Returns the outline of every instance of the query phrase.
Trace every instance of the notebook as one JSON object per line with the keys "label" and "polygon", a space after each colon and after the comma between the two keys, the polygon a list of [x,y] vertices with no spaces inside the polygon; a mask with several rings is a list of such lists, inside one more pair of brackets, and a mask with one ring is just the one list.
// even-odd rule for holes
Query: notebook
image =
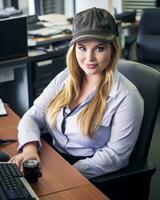
{"label": "notebook", "polygon": [[1,98],[0,99],[0,116],[4,116],[7,115],[7,112],[4,106],[4,104]]}

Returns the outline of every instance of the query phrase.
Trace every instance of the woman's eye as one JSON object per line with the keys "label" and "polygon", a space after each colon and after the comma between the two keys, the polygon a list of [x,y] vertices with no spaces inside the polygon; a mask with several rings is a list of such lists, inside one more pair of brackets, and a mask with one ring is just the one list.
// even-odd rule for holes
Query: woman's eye
{"label": "woman's eye", "polygon": [[85,51],[85,48],[83,47],[78,47],[80,51]]}
{"label": "woman's eye", "polygon": [[97,47],[96,50],[98,52],[102,52],[104,49],[104,47]]}

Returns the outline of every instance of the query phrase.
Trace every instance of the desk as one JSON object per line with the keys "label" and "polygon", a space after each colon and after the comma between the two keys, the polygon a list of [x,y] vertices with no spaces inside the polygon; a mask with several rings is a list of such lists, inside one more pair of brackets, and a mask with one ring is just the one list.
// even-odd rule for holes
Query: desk
{"label": "desk", "polygon": [[8,114],[7,116],[0,117],[0,130],[3,129],[9,129],[14,127],[18,127],[17,126],[19,122],[19,117],[9,108],[11,107],[5,106],[6,110]]}
{"label": "desk", "polygon": [[[40,198],[42,200],[48,200],[52,199],[61,200],[100,200],[107,200],[109,199],[94,186],[83,176],[72,166],[59,155],[54,149],[49,146],[46,142],[42,141],[43,145],[43,149],[40,151],[41,165],[41,169],[43,176],[39,179],[37,183],[30,184],[34,190]],[[0,118],[0,136],[2,139],[11,138],[17,139],[17,122],[19,119],[16,114],[7,107],[8,115],[4,117]],[[16,148],[17,150],[18,143],[12,143],[12,144],[1,146],[0,150],[8,152],[12,157],[16,152]],[[7,120],[9,124],[13,119],[12,127],[7,125]]]}
{"label": "desk", "polygon": [[28,43],[30,47],[35,46],[46,45],[50,44],[54,42],[55,42],[59,41],[57,42],[68,40],[72,39],[71,38],[71,34],[67,34],[63,33],[62,34],[58,34],[53,36],[47,37],[42,37],[28,38]]}
{"label": "desk", "polygon": [[51,200],[49,199],[56,200],[94,200],[109,199],[106,197],[104,197],[104,194],[98,191],[96,187],[90,184],[86,184],[88,185],[83,185],[79,187],[74,188],[64,191],[59,192],[54,194],[50,194],[39,199],[44,200]]}

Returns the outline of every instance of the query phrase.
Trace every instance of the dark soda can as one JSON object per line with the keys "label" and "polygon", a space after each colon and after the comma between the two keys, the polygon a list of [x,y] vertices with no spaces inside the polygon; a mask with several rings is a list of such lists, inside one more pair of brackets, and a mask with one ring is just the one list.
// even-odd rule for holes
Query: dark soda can
{"label": "dark soda can", "polygon": [[24,160],[23,166],[23,170],[25,178],[31,183],[39,181],[38,180],[38,178],[42,176],[42,173],[40,171],[39,162],[36,160],[26,160],[25,162]]}

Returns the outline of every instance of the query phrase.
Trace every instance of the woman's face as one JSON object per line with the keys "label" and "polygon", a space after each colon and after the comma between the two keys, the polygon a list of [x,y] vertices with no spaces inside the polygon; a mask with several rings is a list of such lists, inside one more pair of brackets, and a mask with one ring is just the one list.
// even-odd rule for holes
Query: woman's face
{"label": "woman's face", "polygon": [[110,61],[112,52],[111,45],[110,43],[103,43],[99,41],[93,40],[86,40],[76,43],[75,51],[76,49],[76,55],[77,61],[80,67],[85,73],[87,75],[99,75],[108,65]]}

